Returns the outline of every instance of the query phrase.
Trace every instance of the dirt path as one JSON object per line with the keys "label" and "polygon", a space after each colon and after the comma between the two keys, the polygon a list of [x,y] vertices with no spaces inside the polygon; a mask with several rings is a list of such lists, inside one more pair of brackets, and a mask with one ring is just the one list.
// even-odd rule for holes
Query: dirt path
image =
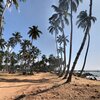
{"label": "dirt path", "polygon": [[100,100],[100,81],[93,81],[81,78],[75,77],[73,77],[73,81],[69,84],[60,85],[65,82],[62,80],[55,75],[54,74],[46,73],[40,73],[32,76],[10,76],[4,77],[6,76],[0,76],[0,100]]}

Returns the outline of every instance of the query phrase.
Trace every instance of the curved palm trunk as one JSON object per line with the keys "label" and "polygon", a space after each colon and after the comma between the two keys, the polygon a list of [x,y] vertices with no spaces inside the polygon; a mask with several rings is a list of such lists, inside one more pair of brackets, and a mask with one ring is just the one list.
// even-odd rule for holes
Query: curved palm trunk
{"label": "curved palm trunk", "polygon": [[83,65],[80,73],[79,76],[81,76],[86,64],[87,57],[89,49],[90,41],[90,34],[88,32],[88,43],[85,56]]}
{"label": "curved palm trunk", "polygon": [[[72,79],[72,75],[78,60],[82,51],[84,46],[87,38],[87,36],[89,32],[90,26],[87,27],[81,46],[76,56],[75,60],[74,61],[72,66],[72,68],[69,74],[69,76],[66,82],[71,82],[71,79]],[[91,18],[91,15],[92,15],[92,0],[90,0],[90,9],[89,9],[89,16]],[[91,20],[91,19],[90,19]]]}
{"label": "curved palm trunk", "polygon": [[71,1],[71,18],[70,19],[71,23],[71,27],[70,40],[70,44],[69,55],[69,59],[66,72],[65,71],[65,75],[63,79],[66,79],[68,75],[70,67],[72,54],[72,44],[73,32],[73,21],[72,14],[73,16],[72,7],[72,0]]}
{"label": "curved palm trunk", "polygon": [[88,30],[88,27],[87,30],[84,36],[81,46],[79,50],[73,63],[72,68],[69,74],[69,76],[66,82],[71,82],[72,76],[74,70],[78,60],[82,51],[86,41],[87,36],[88,32],[87,34]]}

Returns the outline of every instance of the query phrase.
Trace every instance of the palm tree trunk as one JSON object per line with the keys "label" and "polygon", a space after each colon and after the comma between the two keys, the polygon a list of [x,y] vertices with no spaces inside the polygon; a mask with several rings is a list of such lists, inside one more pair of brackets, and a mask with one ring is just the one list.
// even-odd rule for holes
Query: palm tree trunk
{"label": "palm tree trunk", "polygon": [[8,3],[6,1],[6,4],[4,8],[3,7],[3,11],[0,19],[0,40],[2,37],[2,32],[3,28],[2,21],[3,23],[4,14],[6,10]]}
{"label": "palm tree trunk", "polygon": [[56,45],[55,43],[56,49],[56,56],[59,56],[58,51],[57,40],[57,33],[55,33],[55,39]]}
{"label": "palm tree trunk", "polygon": [[[61,74],[58,76],[61,77],[63,76],[66,69],[66,44],[64,40],[64,68],[62,72],[61,70]],[[64,31],[63,30],[64,39],[65,37]]]}
{"label": "palm tree trunk", "polygon": [[[82,51],[84,46],[87,38],[87,35],[88,35],[90,29],[90,26],[87,27],[81,46],[77,54],[71,69],[72,68],[69,74],[69,76],[66,82],[66,84],[67,82],[71,82],[71,79],[72,79],[72,75],[75,68],[75,67]],[[89,16],[91,18],[91,15],[92,15],[92,0],[90,0],[90,9],[89,9]],[[91,20],[91,19],[90,19]]]}
{"label": "palm tree trunk", "polygon": [[85,44],[88,32],[89,29],[87,28],[86,32],[83,39],[81,46],[79,50],[73,63],[72,68],[69,74],[69,76],[66,82],[67,84],[67,82],[71,82],[72,76],[74,70],[78,60],[83,49]]}
{"label": "palm tree trunk", "polygon": [[68,75],[70,67],[72,54],[72,44],[73,32],[73,19],[72,14],[73,16],[72,7],[72,0],[71,1],[71,18],[70,16],[71,27],[70,40],[70,44],[69,55],[69,59],[66,72],[65,71],[65,75],[63,79],[66,79]]}
{"label": "palm tree trunk", "polygon": [[87,57],[89,49],[90,41],[90,34],[88,32],[88,43],[85,56],[83,65],[80,73],[79,76],[81,76],[86,64]]}

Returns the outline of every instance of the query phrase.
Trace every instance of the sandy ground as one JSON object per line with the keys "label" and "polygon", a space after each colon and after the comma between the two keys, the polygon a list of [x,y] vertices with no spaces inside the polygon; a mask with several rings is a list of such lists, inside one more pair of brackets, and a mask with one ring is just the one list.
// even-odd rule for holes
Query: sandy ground
{"label": "sandy ground", "polygon": [[6,75],[0,74],[0,100],[100,100],[100,81],[96,81],[88,80],[83,78],[73,77],[73,81],[69,84],[63,84],[65,80],[63,80],[57,77],[56,75],[48,73],[40,73],[32,76],[28,76],[14,75]]}

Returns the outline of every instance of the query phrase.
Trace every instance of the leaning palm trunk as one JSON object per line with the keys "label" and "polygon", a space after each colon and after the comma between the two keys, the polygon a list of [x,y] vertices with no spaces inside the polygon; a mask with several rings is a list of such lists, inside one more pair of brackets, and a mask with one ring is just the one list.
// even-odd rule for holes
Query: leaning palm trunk
{"label": "leaning palm trunk", "polygon": [[65,75],[63,79],[66,79],[68,75],[70,67],[72,54],[72,44],[73,32],[73,21],[72,14],[73,16],[72,7],[72,0],[71,1],[71,18],[70,16],[71,27],[70,40],[70,44],[69,55],[69,59],[66,72],[65,71]]}
{"label": "leaning palm trunk", "polygon": [[[87,38],[87,36],[89,32],[91,26],[88,25],[86,29],[86,31],[82,42],[81,46],[79,50],[73,63],[72,68],[69,74],[69,76],[66,82],[71,82],[72,76],[74,70],[78,60],[83,49]],[[90,20],[91,22],[92,9],[92,0],[90,0],[90,5],[89,14]]]}
{"label": "leaning palm trunk", "polygon": [[89,29],[88,27],[87,27],[83,40],[81,46],[79,50],[73,63],[72,68],[69,74],[69,76],[66,82],[67,84],[67,82],[71,82],[72,76],[74,70],[78,60],[84,47],[87,37]]}
{"label": "leaning palm trunk", "polygon": [[88,43],[85,56],[83,65],[81,70],[79,76],[81,76],[86,64],[87,57],[89,49],[90,41],[90,34],[88,32]]}

